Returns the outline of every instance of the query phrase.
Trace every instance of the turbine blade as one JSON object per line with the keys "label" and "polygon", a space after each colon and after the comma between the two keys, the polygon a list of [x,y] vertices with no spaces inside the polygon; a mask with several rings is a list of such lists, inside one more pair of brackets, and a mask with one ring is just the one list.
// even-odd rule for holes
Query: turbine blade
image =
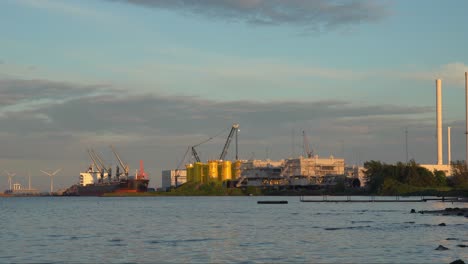
{"label": "turbine blade", "polygon": [[49,173],[42,170],[40,170],[41,172],[49,176],[51,176],[51,174],[49,174]]}
{"label": "turbine blade", "polygon": [[63,169],[60,168],[58,169],[54,172],[51,174],[54,175],[56,174]]}

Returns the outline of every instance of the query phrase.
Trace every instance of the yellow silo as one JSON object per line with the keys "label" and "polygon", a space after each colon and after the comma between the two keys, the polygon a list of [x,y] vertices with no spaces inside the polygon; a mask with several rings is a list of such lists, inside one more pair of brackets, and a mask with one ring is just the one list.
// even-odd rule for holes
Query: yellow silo
{"label": "yellow silo", "polygon": [[194,172],[194,168],[193,164],[186,164],[185,166],[186,168],[187,182],[192,182],[194,181],[194,177],[193,172]]}
{"label": "yellow silo", "polygon": [[223,172],[224,174],[222,167],[222,160],[219,160],[217,164],[218,172],[218,181],[221,182],[222,182],[223,178]]}
{"label": "yellow silo", "polygon": [[194,170],[193,175],[194,178],[194,182],[202,182],[203,167],[203,163],[201,162],[195,162],[193,170]]}
{"label": "yellow silo", "polygon": [[218,181],[218,162],[215,160],[210,160],[212,161],[208,161],[208,176],[210,181]]}
{"label": "yellow silo", "polygon": [[232,162],[227,160],[222,162],[222,181],[229,180],[231,180],[232,179],[231,174],[231,168]]}
{"label": "yellow silo", "polygon": [[240,178],[241,172],[241,162],[240,160],[236,160],[234,163],[234,165],[232,167],[232,179],[234,180]]}
{"label": "yellow silo", "polygon": [[209,182],[209,175],[208,173],[209,169],[209,165],[205,163],[204,163],[202,167],[203,167],[202,172],[202,183],[206,183]]}

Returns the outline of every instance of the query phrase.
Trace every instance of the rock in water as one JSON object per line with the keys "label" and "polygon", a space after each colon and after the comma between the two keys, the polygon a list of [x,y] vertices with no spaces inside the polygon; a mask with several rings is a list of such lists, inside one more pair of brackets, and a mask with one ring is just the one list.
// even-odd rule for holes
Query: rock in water
{"label": "rock in water", "polygon": [[440,245],[434,250],[449,250],[447,247]]}
{"label": "rock in water", "polygon": [[446,226],[446,224],[445,223],[441,223],[437,226]]}
{"label": "rock in water", "polygon": [[456,260],[450,263],[451,264],[465,264],[465,262],[463,260],[459,259]]}

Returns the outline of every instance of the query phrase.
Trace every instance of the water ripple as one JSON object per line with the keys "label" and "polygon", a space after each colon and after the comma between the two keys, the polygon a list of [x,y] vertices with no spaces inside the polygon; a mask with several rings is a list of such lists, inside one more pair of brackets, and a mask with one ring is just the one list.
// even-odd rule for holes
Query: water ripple
{"label": "water ripple", "polygon": [[[350,203],[338,203],[308,204],[300,203],[296,197],[284,197],[289,203],[287,207],[258,207],[254,200],[244,197],[147,197],[143,198],[45,197],[40,199],[32,198],[0,200],[0,221],[3,230],[0,251],[0,263],[230,263],[448,263],[456,259],[468,259],[468,250],[464,247],[468,242],[463,235],[468,233],[468,224],[465,217],[452,217],[424,214],[408,214],[413,207],[416,211],[441,209],[445,204],[434,202],[416,204],[398,203],[376,203],[372,204]],[[434,252],[438,244],[450,247],[448,252]],[[445,227],[437,226],[443,222]]]}

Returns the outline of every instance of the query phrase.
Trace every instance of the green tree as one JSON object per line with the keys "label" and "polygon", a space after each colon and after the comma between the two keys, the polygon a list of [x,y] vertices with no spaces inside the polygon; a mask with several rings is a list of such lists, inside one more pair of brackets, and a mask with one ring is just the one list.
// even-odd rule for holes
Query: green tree
{"label": "green tree", "polygon": [[380,190],[382,186],[384,181],[384,177],[383,173],[385,164],[383,164],[379,161],[372,160],[364,163],[366,185],[370,187],[369,188],[370,192],[374,193],[378,193]]}
{"label": "green tree", "polygon": [[447,178],[444,171],[434,170],[433,175],[434,173],[435,183],[438,186],[447,186]]}
{"label": "green tree", "polygon": [[450,177],[450,185],[454,187],[468,188],[468,172],[466,164],[464,161],[457,161],[452,163],[452,177]]}
{"label": "green tree", "polygon": [[398,162],[395,165],[382,163],[379,161],[372,160],[364,163],[367,184],[371,193],[388,194],[400,193],[403,191],[407,191],[419,187],[427,187],[446,186],[446,179],[444,173],[436,171],[434,173],[421,166],[412,160],[407,163]]}

